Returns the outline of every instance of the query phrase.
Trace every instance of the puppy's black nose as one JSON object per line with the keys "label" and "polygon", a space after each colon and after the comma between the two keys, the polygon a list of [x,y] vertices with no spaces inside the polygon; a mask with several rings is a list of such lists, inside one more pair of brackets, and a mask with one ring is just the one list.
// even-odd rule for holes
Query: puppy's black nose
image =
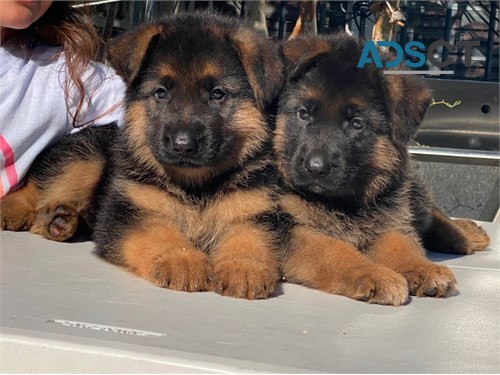
{"label": "puppy's black nose", "polygon": [[187,155],[191,155],[196,153],[198,149],[198,143],[196,138],[187,131],[181,131],[172,135],[169,139],[171,144],[172,150],[179,154],[187,156]]}
{"label": "puppy's black nose", "polygon": [[327,156],[325,153],[318,151],[313,151],[307,155],[307,156],[304,160],[304,166],[306,170],[312,177],[316,178],[320,178],[326,176],[330,171],[330,167]]}

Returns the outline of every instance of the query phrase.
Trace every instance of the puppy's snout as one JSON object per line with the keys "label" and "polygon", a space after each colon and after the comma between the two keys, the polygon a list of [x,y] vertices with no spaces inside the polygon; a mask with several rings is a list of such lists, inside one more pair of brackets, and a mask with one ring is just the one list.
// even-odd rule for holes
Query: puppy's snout
{"label": "puppy's snout", "polygon": [[195,154],[198,150],[198,141],[196,135],[189,131],[185,130],[181,130],[173,133],[168,134],[166,141],[168,146],[177,154],[184,156],[189,156]]}
{"label": "puppy's snout", "polygon": [[320,178],[325,176],[329,174],[330,170],[330,164],[327,157],[326,153],[319,151],[312,151],[305,157],[304,162],[304,167],[311,176],[315,178]]}

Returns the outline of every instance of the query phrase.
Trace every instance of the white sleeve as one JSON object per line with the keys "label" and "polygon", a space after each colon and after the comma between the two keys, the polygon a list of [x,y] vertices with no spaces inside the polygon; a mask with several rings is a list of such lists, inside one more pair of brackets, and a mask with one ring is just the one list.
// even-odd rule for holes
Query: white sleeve
{"label": "white sleeve", "polygon": [[0,46],[0,197],[16,187],[23,178],[38,154],[57,141],[66,134],[78,132],[86,125],[103,125],[115,121],[123,125],[125,84],[114,70],[102,64],[91,62],[83,76],[86,100],[75,128],[72,116],[78,107],[78,92],[73,85],[69,90],[70,97],[66,100],[67,65],[60,48],[41,46],[36,49],[31,59]]}
{"label": "white sleeve", "polygon": [[[112,122],[116,122],[121,126],[123,125],[124,109],[124,98],[126,87],[121,77],[110,67],[100,63],[91,62],[88,67],[82,79],[85,90],[85,94],[83,106],[75,124],[77,128],[71,126],[70,132],[72,133],[79,130],[78,127],[105,125]],[[74,115],[78,107],[78,93],[73,84],[70,91],[73,94],[69,101],[69,123],[72,124]]]}

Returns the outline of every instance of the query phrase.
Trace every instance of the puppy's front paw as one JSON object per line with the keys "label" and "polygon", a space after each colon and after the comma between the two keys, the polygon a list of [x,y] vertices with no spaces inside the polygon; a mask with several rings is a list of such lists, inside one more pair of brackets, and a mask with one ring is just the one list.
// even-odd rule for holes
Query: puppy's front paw
{"label": "puppy's front paw", "polygon": [[208,256],[200,251],[193,249],[188,249],[184,248],[177,251],[166,252],[151,261],[151,264],[146,267],[146,275],[143,276],[148,279],[158,286],[180,291],[192,292],[209,290],[210,283],[209,282],[211,271],[211,266]]}
{"label": "puppy's front paw", "polygon": [[273,292],[279,276],[277,268],[259,260],[242,257],[230,259],[225,258],[214,261],[212,280],[212,290],[222,295],[239,298],[256,299],[262,299],[266,298]]}
{"label": "puppy's front paw", "polygon": [[433,297],[445,297],[457,294],[457,282],[453,273],[448,267],[434,264],[430,262],[423,262],[406,266],[401,269],[401,274],[406,278],[411,295],[422,297],[426,296]]}
{"label": "puppy's front paw", "polygon": [[371,265],[359,270],[355,273],[354,278],[347,283],[344,295],[351,298],[375,304],[398,306],[406,304],[409,299],[409,292],[406,279],[401,275],[383,266],[375,265]]}

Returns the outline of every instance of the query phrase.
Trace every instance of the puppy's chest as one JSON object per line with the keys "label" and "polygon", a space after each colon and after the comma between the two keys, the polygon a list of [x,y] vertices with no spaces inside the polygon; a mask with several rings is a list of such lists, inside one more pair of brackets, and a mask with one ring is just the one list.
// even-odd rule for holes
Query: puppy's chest
{"label": "puppy's chest", "polygon": [[352,244],[358,248],[363,249],[373,242],[377,236],[390,230],[398,230],[407,228],[410,224],[410,220],[409,208],[403,205],[399,205],[380,207],[372,207],[368,209],[361,208],[353,212],[345,212],[323,206],[314,202],[309,202],[296,195],[290,194],[285,196],[280,200],[280,204],[284,210],[292,216],[296,224],[305,226]]}
{"label": "puppy's chest", "polygon": [[136,206],[144,217],[154,217],[178,228],[187,238],[200,247],[208,251],[216,241],[220,239],[228,229],[241,223],[253,219],[257,216],[273,209],[273,202],[270,197],[269,190],[263,187],[257,188],[239,189],[218,194],[208,197],[195,200],[183,198],[171,192],[159,189],[150,185],[145,185],[133,182],[127,182],[126,191],[127,198]]}

